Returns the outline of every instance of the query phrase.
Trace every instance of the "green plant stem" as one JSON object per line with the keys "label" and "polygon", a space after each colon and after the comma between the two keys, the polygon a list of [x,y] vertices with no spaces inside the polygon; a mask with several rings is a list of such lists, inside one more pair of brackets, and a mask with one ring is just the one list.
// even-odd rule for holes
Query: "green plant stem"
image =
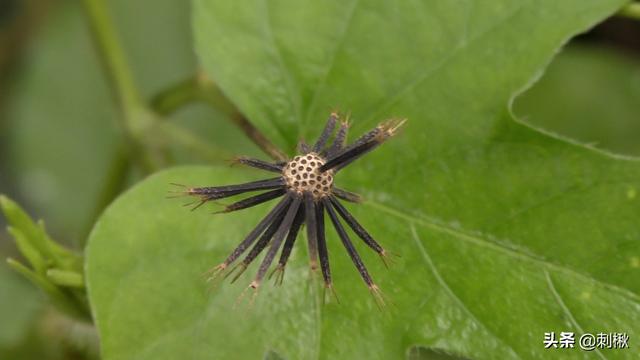
{"label": "green plant stem", "polygon": [[628,4],[622,8],[618,14],[626,17],[638,20],[640,20],[640,3],[638,2],[633,2],[629,4]]}
{"label": "green plant stem", "polygon": [[52,308],[45,308],[39,322],[39,327],[42,335],[53,340],[60,345],[64,352],[63,359],[86,360],[99,360],[100,340],[96,329],[93,325],[83,321],[79,321],[64,315]]}
{"label": "green plant stem", "polygon": [[100,56],[106,69],[106,73],[115,95],[121,107],[125,114],[125,121],[129,122],[133,121],[134,113],[134,109],[142,105],[141,99],[128,64],[122,47],[118,40],[104,0],[82,0],[84,5]]}
{"label": "green plant stem", "polygon": [[267,139],[227,98],[213,82],[202,74],[198,74],[169,88],[155,96],[151,102],[151,107],[159,114],[164,115],[168,115],[187,104],[197,101],[201,101],[226,114],[229,120],[243,131],[247,137],[253,141],[257,146],[273,159],[280,161],[286,160],[287,156],[276,146]]}
{"label": "green plant stem", "polygon": [[132,72],[127,62],[123,48],[118,39],[104,0],[82,0],[101,61],[104,67],[113,94],[120,108],[122,114],[119,123],[128,142],[130,154],[134,155],[140,166],[146,173],[151,172],[159,167],[157,154],[152,154],[152,149],[145,145],[144,130],[152,125],[154,118],[148,115],[147,110],[133,78]]}
{"label": "green plant stem", "polygon": [[198,156],[209,161],[220,162],[230,159],[233,155],[224,149],[211,144],[207,142],[192,132],[184,128],[168,122],[164,122],[158,125],[158,129],[163,136],[173,142],[189,150]]}
{"label": "green plant stem", "polygon": [[49,269],[46,274],[48,279],[57,285],[66,287],[84,289],[85,286],[84,281],[82,274],[75,272],[68,271],[56,269]]}
{"label": "green plant stem", "polygon": [[151,108],[160,115],[167,116],[175,112],[180,108],[199,99],[199,91],[200,93],[197,77],[192,77],[175,84],[157,94],[151,101]]}

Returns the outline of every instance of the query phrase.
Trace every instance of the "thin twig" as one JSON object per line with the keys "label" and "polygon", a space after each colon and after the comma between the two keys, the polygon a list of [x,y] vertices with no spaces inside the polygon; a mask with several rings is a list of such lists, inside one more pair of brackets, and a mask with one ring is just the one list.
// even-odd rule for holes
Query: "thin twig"
{"label": "thin twig", "polygon": [[82,0],[98,53],[114,97],[118,104],[122,115],[119,119],[118,123],[122,129],[130,148],[130,152],[138,162],[142,170],[149,173],[158,168],[158,161],[160,157],[153,153],[153,149],[147,146],[143,129],[148,128],[155,119],[149,115],[133,77],[122,46],[119,41],[106,4],[104,0]]}
{"label": "thin twig", "polygon": [[[122,47],[116,35],[112,21],[108,13],[107,6],[103,0],[82,0],[97,47],[102,62],[106,69],[106,74],[113,90],[114,95],[118,101],[124,113],[126,122],[134,121],[132,118],[136,108],[142,105],[140,94],[135,84],[131,70],[128,64]],[[127,128],[132,124],[124,124]]]}
{"label": "thin twig", "polygon": [[246,136],[250,139],[262,150],[273,159],[279,161],[284,161],[288,158],[281,150],[264,136],[231,102],[221,91],[214,82],[208,79],[204,74],[200,73],[193,77],[176,84],[161,92],[152,99],[151,106],[156,112],[162,115],[168,115],[187,104],[197,101],[202,101],[226,114],[229,120],[244,132]]}
{"label": "thin twig", "polygon": [[166,116],[170,115],[187,104],[197,101],[199,98],[199,94],[200,90],[198,84],[198,79],[194,76],[180,82],[176,83],[160,92],[153,97],[150,102],[150,106],[158,115]]}
{"label": "thin twig", "polygon": [[227,150],[204,140],[195,133],[185,128],[169,122],[162,122],[157,125],[157,129],[163,137],[169,140],[173,143],[179,145],[204,160],[219,163],[224,162],[233,157],[233,154]]}
{"label": "thin twig", "polygon": [[285,153],[267,139],[244,115],[239,112],[235,112],[230,116],[230,120],[240,128],[259,148],[276,161],[286,161],[287,157]]}

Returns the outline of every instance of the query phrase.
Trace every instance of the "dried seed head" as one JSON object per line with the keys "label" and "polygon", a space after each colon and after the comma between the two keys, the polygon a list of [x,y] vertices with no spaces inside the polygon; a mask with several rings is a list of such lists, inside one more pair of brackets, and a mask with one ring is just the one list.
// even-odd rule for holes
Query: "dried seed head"
{"label": "dried seed head", "polygon": [[[263,190],[267,191],[238,201],[225,207],[221,212],[228,212],[248,208],[282,196],[284,197],[256,226],[221,264],[212,270],[210,279],[232,277],[233,283],[260,253],[267,251],[260,265],[257,275],[243,294],[249,289],[253,290],[253,301],[263,280],[277,253],[282,248],[276,271],[276,280],[281,283],[286,264],[301,226],[306,225],[311,268],[320,267],[326,289],[333,291],[325,231],[325,213],[329,218],[349,255],[380,308],[384,307],[384,299],[358,254],[347,232],[346,225],[369,247],[378,253],[385,262],[388,254],[342,205],[338,199],[354,202],[361,201],[358,195],[333,187],[333,177],[337,172],[395,135],[403,124],[405,120],[391,120],[381,123],[377,127],[361,136],[350,145],[345,144],[348,127],[347,122],[342,122],[336,134],[335,128],[339,119],[337,113],[332,113],[319,138],[312,146],[300,143],[300,154],[290,161],[271,163],[242,156],[236,159],[238,163],[279,174],[277,177],[240,184],[194,188],[183,186],[178,193],[198,198],[196,207],[208,202],[246,193]],[[246,250],[250,251],[240,263],[227,270]],[[333,138],[333,144],[328,143]]]}
{"label": "dried seed head", "polygon": [[314,153],[309,154],[297,156],[285,165],[282,174],[288,188],[293,191],[300,193],[306,191],[312,193],[316,198],[320,198],[329,195],[333,184],[333,171],[320,172],[320,167],[325,164],[325,160],[321,157]]}

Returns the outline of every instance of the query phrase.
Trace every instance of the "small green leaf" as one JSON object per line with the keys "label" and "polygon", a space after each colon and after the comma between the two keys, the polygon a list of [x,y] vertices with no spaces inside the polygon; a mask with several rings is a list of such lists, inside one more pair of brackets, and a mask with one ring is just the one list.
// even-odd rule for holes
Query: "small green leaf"
{"label": "small green leaf", "polygon": [[72,317],[85,320],[90,319],[90,314],[84,310],[86,307],[81,300],[74,299],[72,295],[60,289],[45,277],[33,271],[12,258],[7,259],[7,264],[13,269],[29,280],[37,287],[43,290],[49,297],[54,305],[63,312]]}
{"label": "small green leaf", "polygon": [[83,275],[80,273],[69,271],[57,269],[50,269],[45,273],[51,282],[57,285],[65,287],[84,288],[84,282]]}
{"label": "small green leaf", "polygon": [[13,227],[9,226],[7,230],[12,237],[13,237],[17,247],[21,253],[29,262],[34,269],[36,273],[40,274],[45,273],[50,264],[47,264],[45,259],[41,255],[38,251],[31,243],[27,237],[19,230]]}
{"label": "small green leaf", "polygon": [[0,206],[9,223],[13,225],[14,228],[19,230],[27,240],[31,242],[31,246],[43,255],[46,259],[54,259],[53,253],[45,238],[38,227],[24,210],[16,203],[4,195],[0,195]]}
{"label": "small green leaf", "polygon": [[[16,203],[4,195],[0,195],[0,206],[10,224],[12,224],[15,230],[19,230],[16,234],[21,235],[20,241],[22,246],[29,254],[24,254],[28,259],[32,259],[38,263],[36,269],[40,274],[44,274],[43,270],[45,266],[56,266],[68,270],[82,270],[82,260],[81,256],[65,248],[51,239],[47,233],[45,227],[44,222],[41,220],[36,224],[22,208]],[[38,251],[38,256],[34,253]],[[39,256],[41,261],[36,258]]]}
{"label": "small green leaf", "polygon": [[[18,248],[34,269],[30,269],[16,260],[7,259],[8,265],[21,274],[46,293],[57,307],[67,314],[83,320],[90,319],[89,309],[83,282],[83,265],[82,257],[54,242],[48,235],[43,221],[35,223],[18,204],[3,195],[0,195],[0,206],[8,221],[12,226],[8,227],[9,233],[13,236]],[[65,289],[60,287],[69,287]]]}

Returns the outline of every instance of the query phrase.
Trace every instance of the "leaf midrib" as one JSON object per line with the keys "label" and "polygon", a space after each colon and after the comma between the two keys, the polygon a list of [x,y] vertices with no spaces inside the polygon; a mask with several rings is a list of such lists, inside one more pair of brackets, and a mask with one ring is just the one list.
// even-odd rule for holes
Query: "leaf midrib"
{"label": "leaf midrib", "polygon": [[[265,13],[263,26],[268,40],[272,47],[279,68],[285,82],[286,90],[289,95],[289,99],[295,113],[293,114],[295,119],[299,119],[301,111],[299,101],[299,97],[293,95],[299,93],[298,86],[285,65],[281,50],[273,33],[273,25],[271,20],[269,3],[267,0],[263,0],[262,5]],[[274,127],[285,142],[289,141],[285,131],[278,122],[271,119],[270,123]]]}
{"label": "leaf midrib", "polygon": [[544,268],[571,275],[593,284],[598,287],[613,291],[628,300],[640,306],[640,296],[631,290],[620,286],[603,282],[590,276],[563,265],[551,262],[544,258],[509,247],[497,242],[476,235],[469,231],[451,227],[429,218],[419,218],[375,201],[370,200],[363,203],[365,206],[369,206],[385,212],[391,215],[409,222],[411,224],[417,224],[435,231],[451,235],[456,239],[488,248],[498,251],[512,258],[524,260],[538,265]]}
{"label": "leaf midrib", "polygon": [[[326,67],[323,75],[315,89],[308,107],[302,126],[306,126],[311,122],[312,112],[315,108],[320,94],[326,87],[327,81],[335,66],[335,62],[338,52],[344,47],[344,43],[352,23],[353,17],[360,3],[360,0],[354,0],[353,4],[350,9],[347,18],[340,31],[339,40],[332,50],[331,56],[328,64]],[[302,136],[303,130],[300,126],[299,136]]]}

